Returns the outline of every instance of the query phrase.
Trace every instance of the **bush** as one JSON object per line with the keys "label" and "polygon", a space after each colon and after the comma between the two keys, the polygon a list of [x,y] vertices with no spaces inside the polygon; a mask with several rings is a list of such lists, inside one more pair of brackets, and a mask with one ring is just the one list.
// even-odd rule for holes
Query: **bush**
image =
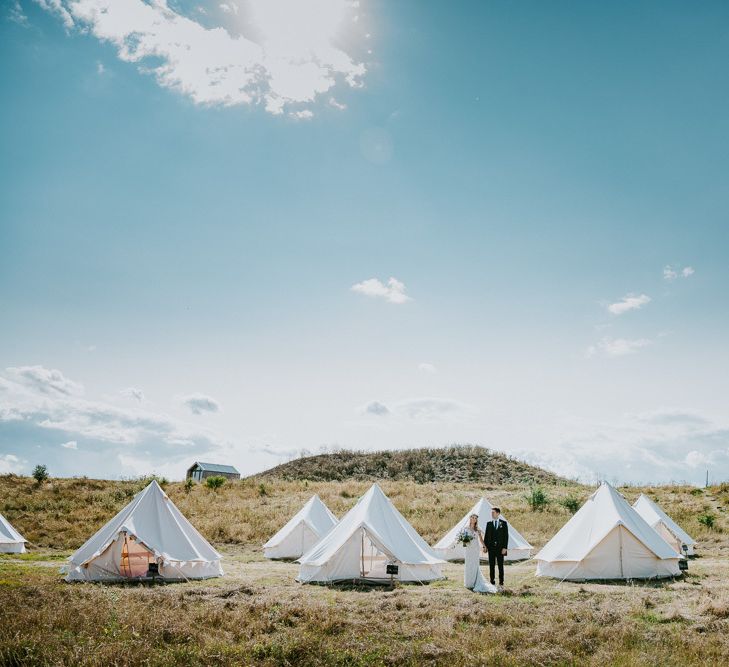
{"label": "bush", "polygon": [[49,475],[48,471],[47,466],[43,465],[36,465],[32,473],[33,478],[35,479],[38,485],[40,485],[49,479]]}
{"label": "bush", "polygon": [[548,497],[544,490],[540,487],[532,487],[528,496],[526,496],[527,503],[532,511],[543,511],[550,502]]}
{"label": "bush", "polygon": [[166,477],[153,474],[150,475],[141,476],[137,478],[141,488],[143,489],[153,481],[157,481],[160,487],[164,488],[170,483]]}
{"label": "bush", "polygon": [[260,483],[258,489],[258,494],[261,498],[262,497],[267,495],[267,491],[266,487],[264,483]]}
{"label": "bush", "polygon": [[571,513],[574,514],[578,511],[582,504],[580,499],[573,495],[569,495],[559,501],[559,504],[566,509]]}
{"label": "bush", "polygon": [[207,477],[205,481],[206,486],[210,489],[217,490],[224,485],[226,481],[225,477],[216,475],[216,476]]}
{"label": "bush", "polygon": [[702,525],[710,529],[715,528],[716,516],[709,512],[706,512],[698,517],[698,522]]}
{"label": "bush", "polygon": [[187,478],[184,483],[184,489],[186,493],[190,493],[190,492],[195,485],[195,481],[191,478]]}

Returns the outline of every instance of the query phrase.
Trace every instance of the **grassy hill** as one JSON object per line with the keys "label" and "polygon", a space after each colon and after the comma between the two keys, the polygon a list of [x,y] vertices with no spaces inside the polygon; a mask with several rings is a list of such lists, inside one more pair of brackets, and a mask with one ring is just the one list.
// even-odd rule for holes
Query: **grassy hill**
{"label": "grassy hill", "polygon": [[435,482],[468,482],[494,485],[513,484],[553,484],[567,482],[555,474],[490,449],[476,446],[453,446],[445,448],[424,448],[373,452],[344,450],[331,453],[299,458],[260,473],[257,477],[276,477],[288,480],[334,481],[357,480],[368,481],[383,480],[408,480],[420,483]]}

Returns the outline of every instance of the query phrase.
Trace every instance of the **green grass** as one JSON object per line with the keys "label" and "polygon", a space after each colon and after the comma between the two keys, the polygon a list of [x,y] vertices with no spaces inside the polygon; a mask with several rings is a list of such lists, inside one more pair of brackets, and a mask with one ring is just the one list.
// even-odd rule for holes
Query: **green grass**
{"label": "green grass", "polygon": [[0,554],[0,561],[3,560],[36,561],[65,561],[71,554],[71,552],[56,553],[56,552],[33,551],[20,554]]}

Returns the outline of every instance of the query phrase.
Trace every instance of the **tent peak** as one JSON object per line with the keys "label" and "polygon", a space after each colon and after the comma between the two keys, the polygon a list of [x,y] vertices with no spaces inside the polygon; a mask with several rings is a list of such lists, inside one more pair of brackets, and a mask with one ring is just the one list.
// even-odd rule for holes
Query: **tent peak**
{"label": "tent peak", "polygon": [[169,499],[166,493],[156,479],[153,479],[141,493],[154,493],[159,495],[165,499]]}

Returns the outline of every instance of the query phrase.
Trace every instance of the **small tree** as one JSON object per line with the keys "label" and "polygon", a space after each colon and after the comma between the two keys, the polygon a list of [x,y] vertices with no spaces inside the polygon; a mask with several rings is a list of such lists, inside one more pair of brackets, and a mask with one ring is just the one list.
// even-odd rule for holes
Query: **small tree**
{"label": "small tree", "polygon": [[570,513],[575,514],[579,509],[581,505],[581,501],[577,497],[573,495],[569,495],[559,501],[559,504],[570,512]]}
{"label": "small tree", "polygon": [[43,483],[49,479],[49,475],[48,471],[47,466],[38,464],[34,467],[32,474],[33,478],[35,479],[38,486],[42,485]]}
{"label": "small tree", "polygon": [[195,481],[191,478],[187,478],[184,483],[184,489],[186,493],[190,493],[192,489],[195,485]]}
{"label": "small tree", "polygon": [[262,497],[267,495],[267,491],[266,487],[264,483],[260,483],[258,489],[258,495]]}
{"label": "small tree", "polygon": [[532,487],[529,494],[526,497],[527,503],[532,511],[543,511],[549,503],[549,499],[547,495],[541,487]]}
{"label": "small tree", "polygon": [[226,483],[226,477],[216,475],[216,476],[207,477],[205,482],[207,487],[216,491]]}

